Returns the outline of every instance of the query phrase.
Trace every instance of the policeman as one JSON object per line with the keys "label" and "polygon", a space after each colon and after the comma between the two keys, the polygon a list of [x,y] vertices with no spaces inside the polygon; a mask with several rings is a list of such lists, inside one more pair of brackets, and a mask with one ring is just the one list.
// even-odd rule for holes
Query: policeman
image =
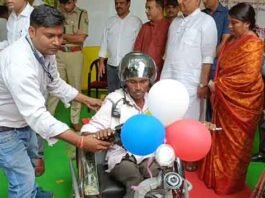
{"label": "policeman", "polygon": [[[83,61],[83,55],[82,50],[84,41],[88,35],[88,16],[87,11],[81,9],[76,6],[76,0],[59,0],[60,4],[60,8],[66,19],[64,26],[63,44],[56,56],[58,65],[58,71],[63,79],[78,90],[81,90],[82,77]],[[76,130],[76,131],[80,131],[79,118],[80,116],[81,104],[77,102],[72,102],[70,115],[71,117],[72,128]],[[59,100],[58,98],[51,97],[48,104],[49,111],[53,114],[55,113],[55,110]]]}

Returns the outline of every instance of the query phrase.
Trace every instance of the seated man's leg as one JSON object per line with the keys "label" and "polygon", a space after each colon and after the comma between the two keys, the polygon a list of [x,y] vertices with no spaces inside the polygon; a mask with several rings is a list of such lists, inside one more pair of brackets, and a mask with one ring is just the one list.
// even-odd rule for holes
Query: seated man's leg
{"label": "seated man's leg", "polygon": [[34,170],[27,152],[27,145],[30,140],[31,136],[31,131],[25,131],[21,132],[18,130],[11,130],[4,132],[0,132],[0,167],[3,168],[4,172],[8,178],[9,186],[9,190],[8,188],[10,198],[31,197],[35,197],[36,193],[35,180]]}
{"label": "seated man's leg", "polygon": [[139,164],[139,169],[144,178],[148,178],[151,177],[151,176],[148,170],[149,169],[152,175],[152,177],[156,177],[158,174],[160,170],[160,166],[158,164],[154,159],[150,158],[149,158],[147,159],[146,159]]}
{"label": "seated man's leg", "polygon": [[121,162],[114,167],[110,173],[112,177],[113,177],[118,181],[122,183],[126,188],[126,193],[125,198],[133,198],[134,196],[134,192],[131,187],[134,186],[136,186],[144,179],[140,172],[138,168],[138,166],[135,162],[127,160],[122,160]]}

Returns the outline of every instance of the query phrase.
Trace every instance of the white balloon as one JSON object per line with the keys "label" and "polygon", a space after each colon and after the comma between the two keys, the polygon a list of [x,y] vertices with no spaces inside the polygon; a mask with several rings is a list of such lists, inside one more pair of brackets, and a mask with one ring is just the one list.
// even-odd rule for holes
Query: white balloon
{"label": "white balloon", "polygon": [[170,167],[173,166],[173,163],[175,159],[175,154],[174,150],[170,145],[166,144],[161,144],[163,145],[160,145],[157,149],[155,153],[155,158],[157,162],[160,166]]}
{"label": "white balloon", "polygon": [[189,104],[189,95],[187,90],[183,84],[175,80],[171,79],[163,79],[154,84],[151,88],[149,92],[148,101],[147,100],[149,110],[152,114],[154,116],[158,119],[166,126],[174,122],[174,121],[182,119],[186,112],[188,108]]}

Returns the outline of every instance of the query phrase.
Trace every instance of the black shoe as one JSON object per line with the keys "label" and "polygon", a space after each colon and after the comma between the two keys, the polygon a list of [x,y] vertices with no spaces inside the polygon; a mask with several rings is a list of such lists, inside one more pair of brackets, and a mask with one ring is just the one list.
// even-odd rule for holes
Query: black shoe
{"label": "black shoe", "polygon": [[256,162],[264,162],[265,164],[265,154],[261,153],[256,153],[258,154],[253,155],[251,159],[251,161]]}

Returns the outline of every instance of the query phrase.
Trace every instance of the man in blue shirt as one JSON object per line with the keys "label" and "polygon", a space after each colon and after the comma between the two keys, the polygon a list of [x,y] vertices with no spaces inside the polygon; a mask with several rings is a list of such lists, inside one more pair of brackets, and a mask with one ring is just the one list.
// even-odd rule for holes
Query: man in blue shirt
{"label": "man in blue shirt", "polygon": [[[217,58],[219,54],[222,47],[230,35],[229,24],[228,13],[228,9],[222,5],[219,1],[220,0],[203,0],[204,5],[206,9],[202,10],[202,11],[212,16],[216,24],[218,36],[217,49],[216,54],[216,58],[213,65],[212,64],[210,75],[210,80],[213,80],[215,76],[216,70]],[[211,105],[209,99],[207,102],[206,119],[207,121],[211,121],[212,115],[212,110]]]}
{"label": "man in blue shirt", "polygon": [[202,10],[202,11],[212,16],[214,19],[216,23],[218,36],[217,55],[217,57],[220,50],[220,49],[230,35],[229,24],[228,13],[228,9],[221,4],[218,0],[205,0],[203,1],[205,8],[206,9]]}

